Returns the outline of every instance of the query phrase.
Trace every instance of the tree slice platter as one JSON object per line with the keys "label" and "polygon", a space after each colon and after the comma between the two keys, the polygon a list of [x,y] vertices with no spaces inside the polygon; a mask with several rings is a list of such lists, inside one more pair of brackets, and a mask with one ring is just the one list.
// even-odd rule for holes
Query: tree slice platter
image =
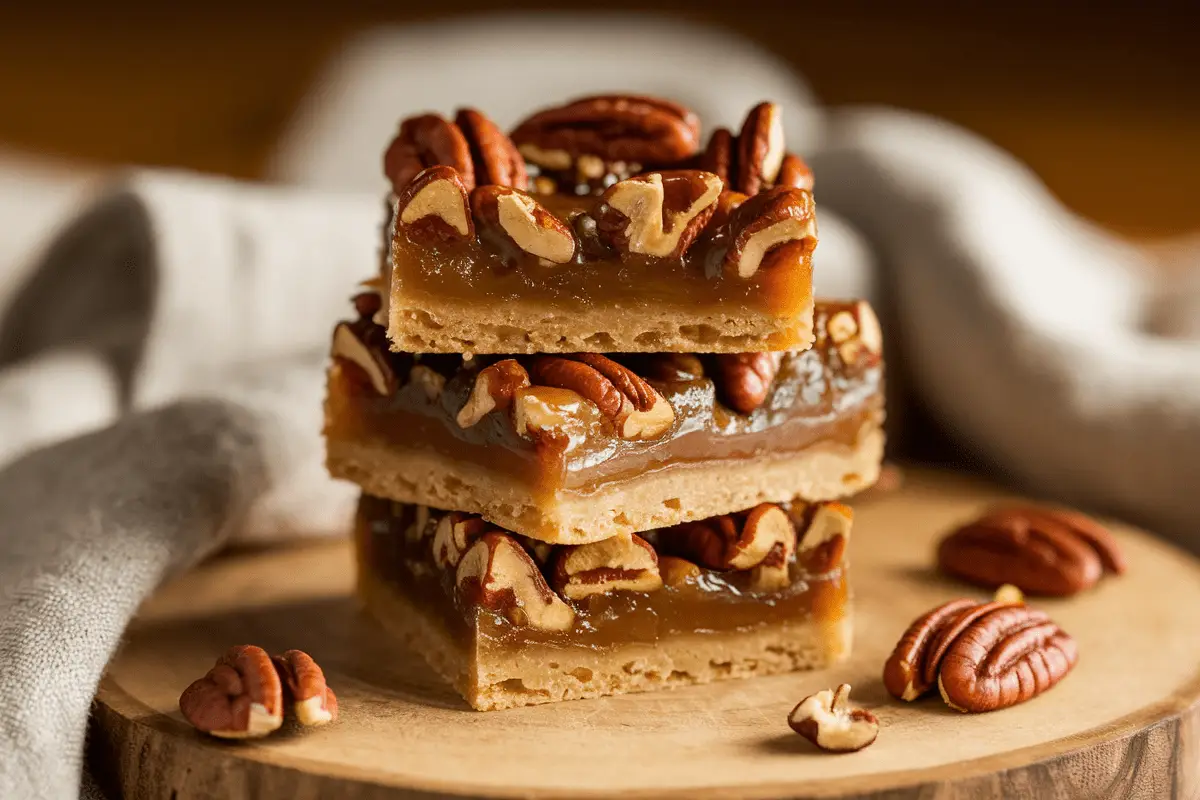
{"label": "tree slice platter", "polygon": [[[190,798],[625,797],[719,798],[734,797],[1200,797],[1200,563],[1146,534],[1118,527],[1131,569],[1070,600],[1035,601],[1079,641],[1080,664],[1057,688],[1024,705],[988,714],[967,716],[949,709],[935,696],[909,705],[892,700],[881,685],[881,666],[901,632],[921,612],[952,597],[984,594],[934,574],[933,545],[940,534],[1004,495],[985,485],[952,475],[915,471],[902,490],[860,502],[851,548],[857,627],[851,660],[828,670],[488,713],[473,712],[415,656],[402,650],[359,614],[352,598],[352,552],[345,542],[236,553],[214,559],[170,584],[146,603],[99,687],[88,756],[96,775],[124,798]],[[316,657],[339,696],[342,716],[336,724],[313,730],[284,729],[267,739],[236,744],[215,740],[190,729],[177,708],[178,696],[227,646],[252,642],[274,652],[299,647]],[[883,727],[875,745],[853,755],[823,755],[788,729],[785,716],[801,697],[843,681],[854,685],[853,699],[876,713]]]}

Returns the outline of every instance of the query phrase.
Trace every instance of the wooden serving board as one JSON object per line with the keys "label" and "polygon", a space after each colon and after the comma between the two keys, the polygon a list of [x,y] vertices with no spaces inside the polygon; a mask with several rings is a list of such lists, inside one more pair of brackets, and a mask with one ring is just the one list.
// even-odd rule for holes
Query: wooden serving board
{"label": "wooden serving board", "polygon": [[[1074,599],[1039,602],[1080,643],[1081,663],[1058,687],[1029,703],[992,714],[962,716],[934,697],[911,705],[892,700],[881,685],[881,666],[900,633],[917,614],[951,597],[983,594],[935,575],[932,546],[939,534],[1002,495],[986,486],[942,474],[915,472],[902,491],[860,503],[851,551],[857,615],[854,655],[847,663],[829,670],[489,713],[473,712],[415,656],[398,648],[357,613],[352,597],[352,560],[348,544],[334,543],[230,555],[210,562],[163,589],[147,603],[99,688],[89,757],[95,770],[128,798],[378,798],[446,796],[531,797],[1009,797],[1200,797],[1200,564],[1148,535],[1119,529],[1131,572]],[[300,647],[318,659],[340,698],[342,717],[336,724],[309,732],[286,728],[267,740],[225,743],[192,731],[177,710],[177,697],[228,645],[256,643],[271,651]],[[788,729],[785,715],[802,696],[846,680],[854,686],[853,698],[875,712],[883,726],[876,744],[854,755],[822,755]]]}

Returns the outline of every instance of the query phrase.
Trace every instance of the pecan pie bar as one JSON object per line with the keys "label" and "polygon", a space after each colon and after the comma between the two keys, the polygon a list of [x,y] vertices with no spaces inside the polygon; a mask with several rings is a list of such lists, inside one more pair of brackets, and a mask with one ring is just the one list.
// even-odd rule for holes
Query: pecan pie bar
{"label": "pecan pie bar", "polygon": [[851,638],[846,552],[853,512],[837,503],[756,506],[750,511],[576,546],[548,545],[505,531],[476,516],[362,496],[356,528],[358,594],[368,613],[415,649],[478,710],[490,710],[820,667],[848,656]]}
{"label": "pecan pie bar", "polygon": [[779,108],[769,102],[753,108],[737,136],[721,128],[700,153],[699,121],[690,110],[653,97],[590,97],[532,115],[507,136],[475,110],[461,110],[453,122],[431,113],[404,120],[383,162],[393,190],[390,251],[382,281],[388,286],[382,320],[396,351],[431,353],[730,352],[803,349],[812,343],[812,254],[817,242],[811,173],[799,158],[786,152]]}
{"label": "pecan pie bar", "polygon": [[327,464],[333,476],[352,480],[369,493],[401,501],[479,513],[497,525],[554,544],[577,544],[749,508],[762,502],[836,499],[866,488],[876,480],[882,455],[884,406],[880,331],[872,309],[864,302],[819,302],[816,307],[816,346],[803,352],[728,354],[574,354],[497,357],[398,354],[387,350],[385,330],[372,321],[379,301],[371,295],[359,295],[359,320],[340,324],[335,331],[326,405]]}

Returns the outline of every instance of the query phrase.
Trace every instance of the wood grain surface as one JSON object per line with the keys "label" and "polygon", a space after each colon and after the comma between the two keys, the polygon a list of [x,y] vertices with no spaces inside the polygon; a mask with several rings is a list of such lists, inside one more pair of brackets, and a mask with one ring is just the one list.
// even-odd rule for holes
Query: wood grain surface
{"label": "wood grain surface", "polygon": [[[1194,798],[1200,795],[1200,564],[1153,538],[1127,529],[1117,531],[1131,561],[1130,573],[1073,599],[1039,602],[1080,643],[1081,663],[1058,687],[1030,703],[987,715],[961,715],[934,698],[904,705],[888,697],[879,678],[883,660],[908,622],[926,608],[951,597],[978,593],[932,574],[932,545],[940,533],[1001,495],[987,486],[945,474],[917,472],[902,491],[861,502],[851,550],[857,610],[854,656],[845,664],[823,671],[490,713],[472,712],[413,655],[397,648],[359,615],[351,598],[351,552],[344,542],[229,555],[210,562],[163,589],[147,603],[99,689],[89,760],[104,782],[127,798],[384,798],[446,796],[531,797],[847,797],[906,798],[1063,797]],[[178,694],[228,646],[239,643],[307,650],[322,664],[341,701],[342,719],[313,732],[286,728],[269,739],[233,745],[192,731],[177,710]],[[832,756],[816,752],[786,727],[786,714],[800,697],[843,681],[854,684],[853,698],[876,713],[883,726],[876,744],[858,754]]]}

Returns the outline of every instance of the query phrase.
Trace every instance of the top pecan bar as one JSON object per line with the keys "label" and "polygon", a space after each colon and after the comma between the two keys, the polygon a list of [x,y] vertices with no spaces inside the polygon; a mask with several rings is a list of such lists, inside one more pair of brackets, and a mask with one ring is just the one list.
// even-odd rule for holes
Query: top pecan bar
{"label": "top pecan bar", "polygon": [[732,352],[798,350],[812,343],[811,259],[817,240],[811,174],[800,158],[786,152],[779,108],[768,102],[751,109],[738,135],[718,128],[702,151],[696,115],[673,102],[637,96],[595,96],[536,113],[506,135],[478,111],[463,109],[452,122],[432,113],[403,121],[383,163],[393,191],[384,268],[385,306],[380,315],[395,350],[413,352],[488,353],[625,352]]}

